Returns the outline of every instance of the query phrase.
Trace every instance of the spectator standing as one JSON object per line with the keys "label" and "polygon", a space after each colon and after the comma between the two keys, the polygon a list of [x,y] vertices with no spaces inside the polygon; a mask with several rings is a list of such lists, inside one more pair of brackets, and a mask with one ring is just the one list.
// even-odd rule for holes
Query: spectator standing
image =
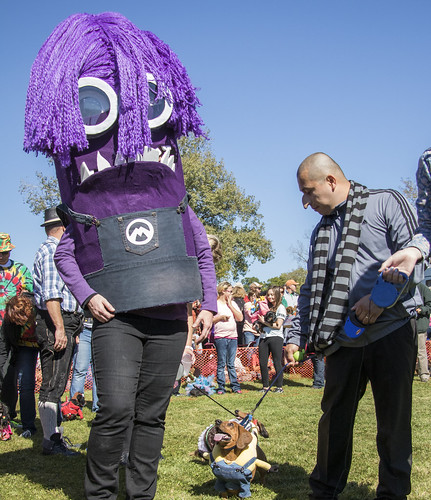
{"label": "spectator standing", "polygon": [[55,207],[45,210],[44,221],[41,225],[45,230],[47,237],[44,243],[40,246],[35,258],[33,271],[34,283],[34,294],[36,309],[36,335],[39,344],[42,375],[42,381],[39,394],[39,413],[44,435],[42,446],[43,454],[48,455],[60,454],[68,456],[75,455],[74,451],[70,450],[63,438],[59,424],[61,416],[58,410],[58,404],[65,390],[69,375],[76,338],[82,330],[83,315],[76,301],[60,277],[54,263],[54,254],[64,231],[64,227],[57,215]]}
{"label": "spectator standing", "polygon": [[430,377],[428,359],[426,346],[427,332],[429,326],[431,310],[431,290],[423,283],[419,283],[418,288],[421,295],[423,304],[416,309],[417,315],[418,346],[418,372],[421,382],[428,382]]}
{"label": "spectator standing", "polygon": [[311,387],[313,389],[323,389],[325,382],[325,362],[323,356],[316,356],[312,358],[313,370],[313,383]]}
{"label": "spectator standing", "polygon": [[246,343],[244,337],[243,329],[244,329],[244,308],[246,293],[241,283],[238,283],[233,286],[232,293],[232,297],[242,314],[243,318],[241,321],[236,321],[238,338],[238,345],[242,346]]}
{"label": "spectator standing", "polygon": [[237,393],[242,392],[238,381],[235,366],[235,361],[237,350],[237,336],[236,321],[241,321],[243,316],[237,305],[232,298],[232,285],[227,282],[223,282],[218,285],[217,290],[218,295],[217,304],[217,314],[213,317],[215,343],[217,354],[217,379],[218,387],[217,394],[223,394],[226,392],[225,385],[225,367],[227,367],[232,392]]}
{"label": "spectator standing", "polygon": [[250,290],[247,296],[247,300],[244,304],[244,324],[243,331],[244,335],[245,345],[249,346],[253,341],[255,346],[257,346],[259,342],[260,336],[260,332],[257,332],[253,325],[258,319],[259,311],[256,293]]}
{"label": "spectator standing", "polygon": [[284,298],[286,303],[286,307],[290,307],[294,308],[295,311],[297,306],[298,300],[298,294],[296,293],[297,287],[300,284],[294,280],[291,279],[286,281],[285,285]]}
{"label": "spectator standing", "polygon": [[286,317],[286,307],[281,303],[282,297],[278,286],[269,288],[267,292],[266,299],[269,308],[268,312],[272,312],[276,318],[269,320],[268,315],[263,316],[261,313],[258,318],[263,325],[263,331],[260,337],[259,348],[259,358],[263,387],[263,391],[267,390],[269,386],[268,363],[270,352],[272,355],[273,363],[276,371],[276,375],[281,375],[277,378],[275,392],[283,394],[283,377],[280,373],[282,370],[283,346],[284,337],[283,330],[283,324]]}
{"label": "spectator standing", "polygon": [[249,287],[249,292],[254,292],[257,298],[257,302],[258,301],[262,299],[261,295],[262,291],[262,286],[260,283],[256,282],[252,282]]}
{"label": "spectator standing", "polygon": [[[21,436],[29,438],[36,432],[35,421],[36,414],[35,405],[35,374],[38,351],[38,347],[35,336],[34,317],[29,310],[28,320],[18,325],[10,321],[3,325],[7,302],[22,294],[33,294],[33,282],[31,271],[23,264],[10,259],[10,253],[15,247],[11,242],[10,234],[0,232],[0,325],[2,329],[0,343],[0,381],[4,370],[4,379],[1,385],[1,399],[9,408],[11,419],[16,418],[16,405],[18,397],[17,387],[19,383],[19,391],[22,432]],[[6,366],[9,353],[11,356],[8,366]],[[20,300],[20,307],[25,307]]]}
{"label": "spectator standing", "polygon": [[[322,216],[312,235],[307,277],[298,301],[298,314],[291,329],[287,349],[289,362],[294,362],[293,353],[305,345],[308,338],[320,352],[326,354],[326,382],[322,402],[323,414],[319,422],[317,463],[310,477],[311,499],[337,498],[346,485],[352,457],[353,427],[358,404],[370,379],[375,405],[377,424],[377,447],[380,458],[377,498],[405,499],[411,490],[410,480],[412,453],[411,430],[412,398],[412,384],[416,355],[416,333],[415,310],[420,298],[414,284],[423,278],[423,267],[418,265],[409,283],[410,292],[398,298],[396,306],[384,309],[376,306],[370,297],[381,265],[392,254],[410,242],[417,225],[414,212],[402,195],[392,190],[372,190],[347,179],[339,166],[328,155],[317,153],[303,160],[297,172],[298,185],[303,194],[303,208],[310,206]],[[356,330],[352,336],[346,335],[345,322],[352,310],[364,329]]]}
{"label": "spectator standing", "polygon": [[91,367],[92,377],[92,411],[96,412],[98,408],[98,402],[96,384],[94,376],[94,371],[92,361],[91,348],[92,328],[93,318],[86,316],[83,323],[84,327],[79,337],[79,342],[76,347],[73,362],[73,369],[70,390],[70,399],[72,399],[76,393],[80,393],[84,394],[86,377],[89,366]]}

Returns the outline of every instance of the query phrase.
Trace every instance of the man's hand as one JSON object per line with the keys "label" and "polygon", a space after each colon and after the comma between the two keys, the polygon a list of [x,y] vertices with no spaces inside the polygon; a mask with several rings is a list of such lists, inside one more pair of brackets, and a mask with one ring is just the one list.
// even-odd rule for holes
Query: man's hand
{"label": "man's hand", "polygon": [[198,339],[195,340],[195,344],[198,344],[208,337],[212,326],[213,320],[213,312],[206,310],[201,310],[195,321],[192,326],[196,328],[201,324],[201,334]]}
{"label": "man's hand", "polygon": [[102,323],[106,323],[114,317],[115,310],[108,300],[101,295],[97,294],[90,298],[88,303],[88,307],[93,317]]}
{"label": "man's hand", "polygon": [[55,333],[55,340],[54,345],[53,347],[55,351],[61,351],[65,349],[68,341],[64,328],[56,328]]}
{"label": "man's hand", "polygon": [[298,345],[294,344],[286,344],[285,348],[285,354],[288,362],[293,364],[291,365],[297,365],[300,363],[294,359],[294,353],[298,351],[300,349]]}
{"label": "man's hand", "polygon": [[395,253],[384,262],[382,264],[378,272],[383,272],[383,277],[385,281],[391,282],[397,284],[403,283],[406,279],[399,272],[403,272],[410,276],[417,262],[419,262],[422,258],[422,253],[415,247],[407,247]]}
{"label": "man's hand", "polygon": [[374,303],[370,298],[372,294],[368,294],[360,299],[356,303],[352,308],[352,311],[355,311],[356,316],[359,321],[364,325],[371,324],[375,323],[378,317],[380,316],[384,309],[377,306]]}

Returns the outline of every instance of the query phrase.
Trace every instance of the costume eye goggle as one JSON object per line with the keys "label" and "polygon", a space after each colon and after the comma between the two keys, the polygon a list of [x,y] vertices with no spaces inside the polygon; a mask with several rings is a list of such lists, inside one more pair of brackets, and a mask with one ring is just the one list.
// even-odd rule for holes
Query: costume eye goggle
{"label": "costume eye goggle", "polygon": [[168,91],[170,99],[163,98],[159,99],[156,99],[157,93],[157,83],[152,74],[147,73],[147,79],[149,88],[150,104],[148,111],[148,120],[150,128],[153,129],[160,127],[168,121],[172,113],[172,100],[170,92]]}
{"label": "costume eye goggle", "polygon": [[[118,117],[118,96],[112,87],[105,81],[95,77],[84,77],[79,79],[78,83],[79,89],[79,102],[81,114],[84,122],[85,130],[87,136],[97,136],[102,134],[109,130],[115,123]],[[157,84],[153,76],[148,73],[147,78],[149,89],[150,104],[148,111],[148,118],[149,128],[154,129],[160,127],[168,121],[172,113],[172,102],[166,98],[156,99],[157,93]]]}

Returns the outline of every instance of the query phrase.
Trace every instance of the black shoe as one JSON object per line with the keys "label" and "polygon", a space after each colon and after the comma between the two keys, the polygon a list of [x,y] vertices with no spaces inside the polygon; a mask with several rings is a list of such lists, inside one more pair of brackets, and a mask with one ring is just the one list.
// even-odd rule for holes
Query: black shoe
{"label": "black shoe", "polygon": [[37,433],[36,429],[26,429],[21,433],[20,437],[28,439],[35,435]]}
{"label": "black shoe", "polygon": [[56,455],[60,454],[66,456],[77,456],[81,454],[70,449],[68,444],[62,437],[60,433],[54,433],[50,438],[48,442],[45,438],[43,441],[43,449],[42,451],[43,455]]}

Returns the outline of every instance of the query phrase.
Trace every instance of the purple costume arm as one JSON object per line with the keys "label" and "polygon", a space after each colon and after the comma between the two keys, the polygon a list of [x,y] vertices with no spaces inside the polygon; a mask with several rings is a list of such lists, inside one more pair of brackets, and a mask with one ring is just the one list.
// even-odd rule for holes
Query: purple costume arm
{"label": "purple costume arm", "polygon": [[87,302],[96,293],[88,284],[81,272],[75,258],[75,244],[72,235],[71,236],[72,227],[68,226],[58,245],[54,256],[54,260],[58,271],[62,279],[67,285],[69,289],[81,306]]}
{"label": "purple costume arm", "polygon": [[189,212],[198,263],[200,273],[202,282],[203,297],[201,305],[201,309],[210,311],[215,314],[217,311],[217,299],[216,278],[214,264],[212,254],[204,227],[191,208],[189,208]]}

